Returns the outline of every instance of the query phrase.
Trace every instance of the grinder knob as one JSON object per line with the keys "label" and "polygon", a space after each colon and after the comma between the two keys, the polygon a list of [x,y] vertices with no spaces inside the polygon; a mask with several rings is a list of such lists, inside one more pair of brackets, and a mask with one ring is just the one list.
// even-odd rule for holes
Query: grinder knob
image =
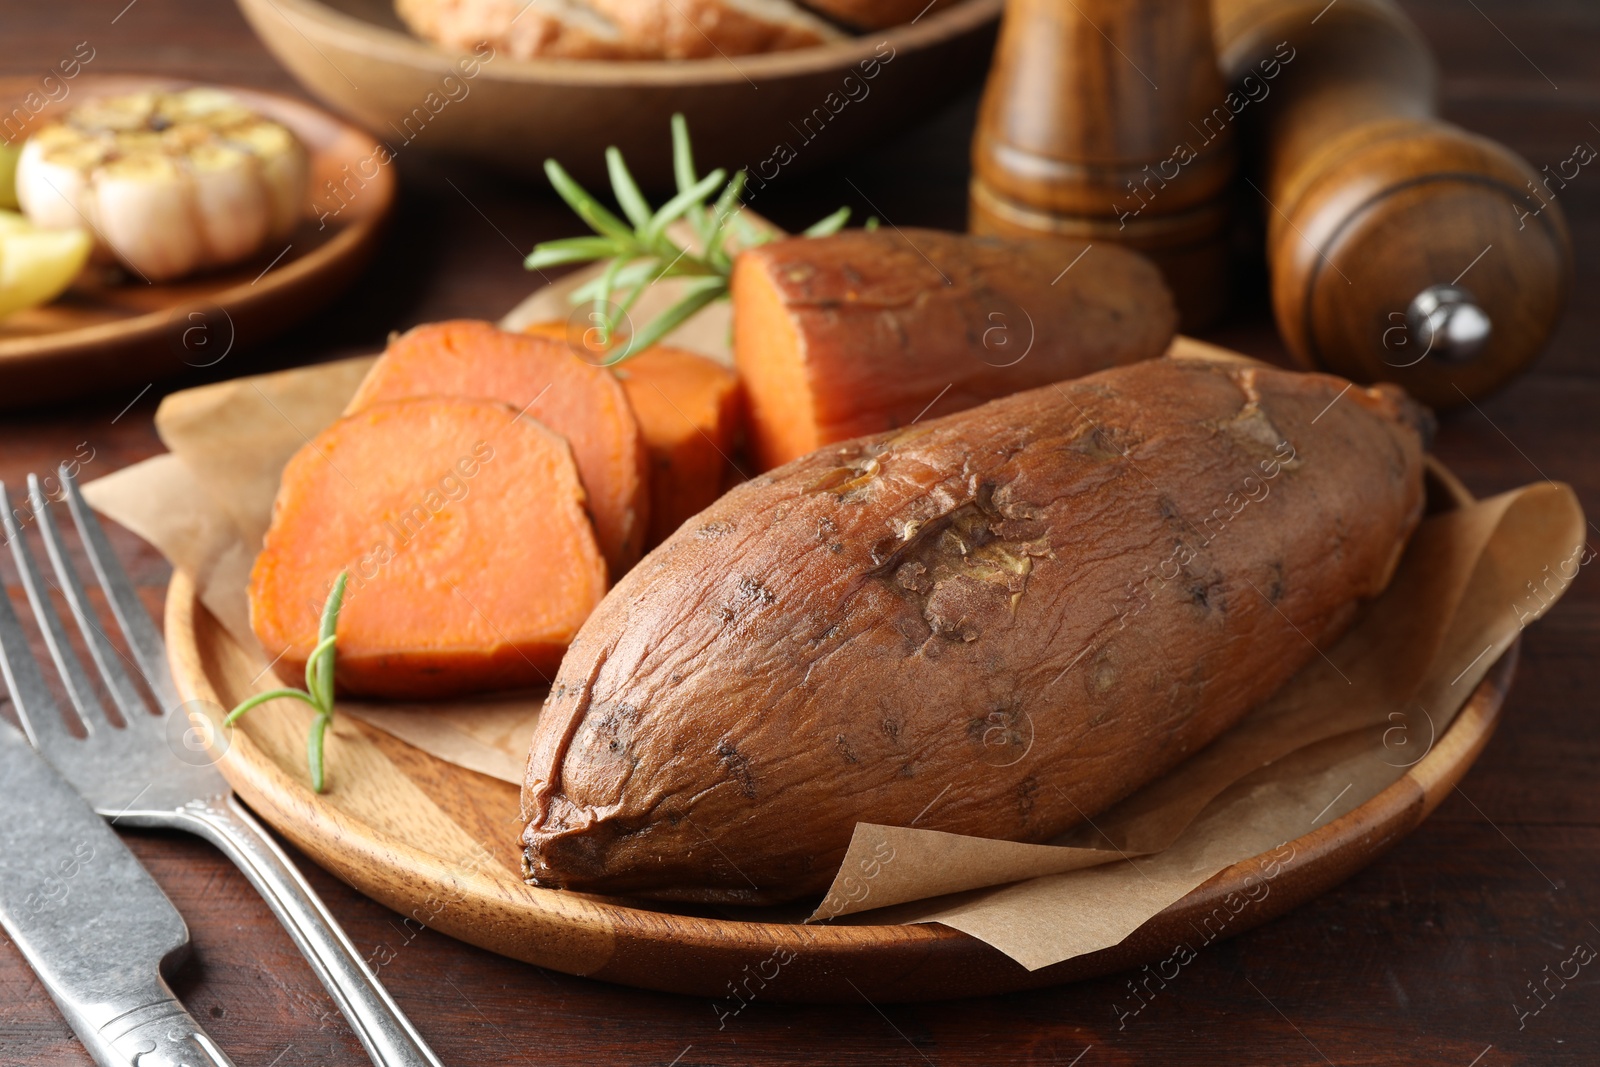
{"label": "grinder knob", "polygon": [[1483,350],[1492,328],[1489,317],[1475,302],[1470,292],[1456,285],[1432,285],[1418,294],[1407,309],[1406,321],[1410,337],[1425,346],[1417,358],[1432,357],[1448,363],[1466,363],[1477,357]]}

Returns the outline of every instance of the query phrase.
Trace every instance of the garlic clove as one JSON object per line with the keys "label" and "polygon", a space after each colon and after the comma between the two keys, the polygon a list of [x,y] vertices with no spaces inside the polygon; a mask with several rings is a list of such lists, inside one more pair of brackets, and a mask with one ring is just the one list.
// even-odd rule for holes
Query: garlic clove
{"label": "garlic clove", "polygon": [[228,131],[229,142],[245,146],[258,159],[270,206],[269,236],[274,239],[286,239],[298,227],[305,214],[302,198],[309,183],[309,166],[306,154],[299,143],[287,129],[275,123],[260,121]]}
{"label": "garlic clove", "polygon": [[156,113],[159,95],[156,91],[139,91],[122,95],[93,98],[78,106],[67,118],[67,123],[82,131],[133,131],[147,129]]}
{"label": "garlic clove", "polygon": [[194,187],[188,176],[174,159],[153,153],[141,153],[110,161],[96,172],[93,191],[99,236],[123,263],[147,281],[158,282],[177,278],[207,264],[206,249],[194,208]]}
{"label": "garlic clove", "polygon": [[192,123],[216,130],[223,130],[240,124],[258,121],[258,116],[227,91],[209,87],[196,87],[164,96],[157,106],[155,125]]}
{"label": "garlic clove", "polygon": [[261,249],[272,224],[272,210],[259,162],[253,154],[231,145],[205,144],[192,149],[185,159],[193,191],[193,204],[208,265],[224,264],[246,258]]}
{"label": "garlic clove", "polygon": [[15,178],[17,200],[32,223],[46,229],[94,228],[97,224],[91,213],[93,208],[89,187],[89,175],[104,159],[107,151],[102,143],[68,127],[56,126],[42,131],[25,141],[19,160]]}

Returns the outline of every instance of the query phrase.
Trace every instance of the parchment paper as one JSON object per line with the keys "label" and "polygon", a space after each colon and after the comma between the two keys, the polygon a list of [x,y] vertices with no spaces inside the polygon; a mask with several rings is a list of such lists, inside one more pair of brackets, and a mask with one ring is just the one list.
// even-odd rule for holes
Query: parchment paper
{"label": "parchment paper", "polygon": [[[1506,644],[1553,603],[1584,561],[1583,517],[1569,488],[1543,483],[1425,521],[1388,589],[1347,635],[1214,745],[1057,844],[1031,845],[939,833],[937,804],[912,829],[859,824],[846,860],[813,921],[867,912],[858,922],[943,922],[979,938],[1032,969],[1112,945],[1221,869],[1279,846],[1359,805],[1396,780],[1429,749]],[[85,486],[91,504],[148,540],[195,580],[203,604],[261,662],[261,689],[276,684],[249,629],[244,589],[285,461],[340,412],[369,364],[367,358],[244,378],[171,395],[156,413],[157,429],[171,451]],[[446,715],[429,706],[340,701],[339,708],[449,762],[519,784],[542,694],[528,692],[454,703]],[[726,320],[714,312],[676,341],[726,358]],[[566,304],[546,290],[514,312],[515,325],[547,318]],[[1184,351],[1242,358],[1183,339]]]}

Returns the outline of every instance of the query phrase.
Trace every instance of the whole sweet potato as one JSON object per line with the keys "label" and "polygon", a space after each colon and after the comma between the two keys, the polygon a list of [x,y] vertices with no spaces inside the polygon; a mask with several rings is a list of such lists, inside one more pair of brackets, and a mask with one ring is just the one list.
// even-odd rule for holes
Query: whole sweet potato
{"label": "whole sweet potato", "polygon": [[1201,748],[1339,636],[1361,601],[1382,591],[1421,512],[1422,412],[1393,387],[1355,388],[1340,379],[1246,365],[1166,359],[1123,367],[1005,398],[950,417],[826,448],[734,489],[653,552],[608,595],[569,647],[537,728],[523,793],[525,872],[537,885],[715,901],[778,901],[827,886],[859,820],[1029,841],[1048,840]]}

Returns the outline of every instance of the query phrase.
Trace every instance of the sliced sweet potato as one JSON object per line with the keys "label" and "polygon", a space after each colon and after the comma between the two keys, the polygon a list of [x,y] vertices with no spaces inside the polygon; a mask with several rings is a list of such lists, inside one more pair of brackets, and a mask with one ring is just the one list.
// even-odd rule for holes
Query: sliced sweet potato
{"label": "sliced sweet potato", "polygon": [[339,571],[349,572],[348,587],[338,627],[336,682],[342,691],[363,695],[422,698],[541,684],[552,677],[569,641],[606,590],[606,570],[584,507],[585,494],[571,451],[563,438],[508,405],[492,400],[432,397],[371,404],[329,426],[289,460],[249,586],[251,625],[281,678],[298,679],[316,642],[321,607]]}
{"label": "sliced sweet potato", "polygon": [[512,405],[567,438],[585,488],[596,537],[615,577],[624,572],[640,557],[649,520],[648,461],[641,432],[621,385],[610,372],[576,357],[565,345],[544,337],[506,332],[485,321],[457,320],[419,326],[392,340],[346,409],[348,415],[380,402],[428,395],[491,398]]}
{"label": "sliced sweet potato", "polygon": [[[738,377],[731,369],[694,352],[658,344],[614,367],[636,417],[650,458],[651,518],[646,548],[659,544],[686,520],[717,500],[730,473],[737,473],[733,458],[743,433],[743,399]],[[569,336],[566,322],[551,322],[527,326],[526,332],[563,340]]]}
{"label": "sliced sweet potato", "polygon": [[651,459],[651,517],[649,546],[661,543],[690,518],[712,504],[738,470],[733,457],[743,441],[744,397],[735,372],[705,357],[684,350],[658,346],[636,356],[616,369],[644,434]]}
{"label": "sliced sweet potato", "polygon": [[1176,330],[1176,310],[1157,269],[1140,255],[1108,244],[1073,247],[1070,242],[978,237],[927,230],[851,230],[822,238],[793,238],[749,249],[736,258],[731,279],[735,361],[747,395],[753,451],[761,469],[777,466],[836,441],[902,427],[919,419],[947,415],[1011,393],[1163,354]]}

